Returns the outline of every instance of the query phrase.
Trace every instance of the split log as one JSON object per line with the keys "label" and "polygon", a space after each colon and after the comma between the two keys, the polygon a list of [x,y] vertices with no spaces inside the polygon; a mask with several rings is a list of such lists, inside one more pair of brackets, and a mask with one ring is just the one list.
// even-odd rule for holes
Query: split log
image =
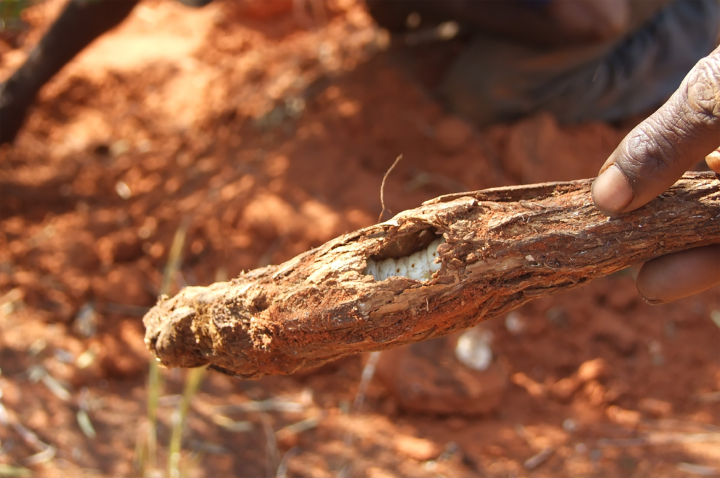
{"label": "split log", "polygon": [[[282,264],[250,271],[233,280],[204,287],[188,287],[172,298],[162,297],[145,317],[147,347],[168,367],[195,367],[205,365],[248,379],[314,367],[352,353],[382,350],[455,332],[522,305],[532,299],[552,295],[660,255],[720,242],[720,183],[712,173],[687,173],[680,181],[648,205],[617,218],[608,218],[596,209],[590,195],[591,180],[538,184],[448,195],[425,202],[421,207],[400,213],[391,220],[347,234]],[[401,258],[427,247],[440,234],[446,242],[438,247],[442,268],[425,282],[395,276],[379,281],[364,273],[368,259]]]}

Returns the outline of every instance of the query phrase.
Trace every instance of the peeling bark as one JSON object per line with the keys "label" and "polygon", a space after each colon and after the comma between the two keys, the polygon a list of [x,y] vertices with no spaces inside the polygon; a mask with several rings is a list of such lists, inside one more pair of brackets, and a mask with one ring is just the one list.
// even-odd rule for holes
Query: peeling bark
{"label": "peeling bark", "polygon": [[[552,295],[660,255],[720,242],[720,184],[712,173],[687,173],[678,183],[645,207],[617,218],[607,218],[594,207],[590,194],[591,180],[501,188],[443,196],[427,202],[420,207],[400,213],[391,220],[344,235],[283,264],[250,271],[233,280],[204,287],[188,287],[172,298],[163,297],[145,317],[147,347],[168,367],[194,367],[208,364],[219,370],[246,378],[290,373],[358,352],[382,350],[458,331],[519,306],[532,299]],[[443,267],[426,283],[397,276],[379,282],[364,274],[367,258],[402,257],[425,247],[440,234],[446,239],[439,249]]]}

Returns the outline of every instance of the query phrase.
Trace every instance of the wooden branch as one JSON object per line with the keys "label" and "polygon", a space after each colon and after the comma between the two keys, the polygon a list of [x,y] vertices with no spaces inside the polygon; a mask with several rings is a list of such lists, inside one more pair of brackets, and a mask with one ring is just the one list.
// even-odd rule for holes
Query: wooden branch
{"label": "wooden branch", "polygon": [[[144,319],[147,345],[167,367],[194,367],[208,364],[222,371],[247,378],[290,373],[358,352],[381,350],[458,331],[512,309],[532,299],[552,295],[660,255],[720,242],[720,184],[712,173],[687,173],[678,183],[645,207],[617,218],[607,218],[594,207],[590,194],[591,180],[540,184],[447,195],[424,203],[421,207],[400,213],[391,220],[344,235],[283,264],[250,271],[233,280],[204,287],[188,287],[172,298],[162,297]],[[400,258],[427,247],[440,233],[446,241],[438,249],[443,267],[425,282],[398,276],[379,281],[364,273],[368,259]]]}

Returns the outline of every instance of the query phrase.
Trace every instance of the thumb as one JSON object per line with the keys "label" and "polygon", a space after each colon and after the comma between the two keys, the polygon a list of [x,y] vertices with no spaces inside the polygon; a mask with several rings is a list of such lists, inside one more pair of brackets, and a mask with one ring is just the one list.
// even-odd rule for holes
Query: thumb
{"label": "thumb", "polygon": [[720,145],[720,47],[696,64],[673,95],[661,108],[631,131],[624,139],[603,166],[592,188],[593,200],[599,209],[610,216],[633,210],[645,204],[667,189],[686,171]]}

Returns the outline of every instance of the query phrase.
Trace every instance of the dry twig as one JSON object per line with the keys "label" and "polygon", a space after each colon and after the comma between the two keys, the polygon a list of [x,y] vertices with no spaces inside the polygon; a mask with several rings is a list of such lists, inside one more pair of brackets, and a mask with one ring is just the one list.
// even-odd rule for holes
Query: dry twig
{"label": "dry twig", "polygon": [[403,155],[401,153],[385,173],[381,182],[380,195],[382,209],[380,213],[378,218],[378,222],[381,222],[386,209],[384,201],[384,191],[386,179],[401,159],[402,159]]}
{"label": "dry twig", "polygon": [[694,434],[672,433],[654,433],[646,436],[633,438],[609,439],[602,439],[598,440],[598,446],[603,447],[613,446],[620,447],[647,446],[652,445],[685,444],[690,443],[720,443],[720,433],[700,433]]}

